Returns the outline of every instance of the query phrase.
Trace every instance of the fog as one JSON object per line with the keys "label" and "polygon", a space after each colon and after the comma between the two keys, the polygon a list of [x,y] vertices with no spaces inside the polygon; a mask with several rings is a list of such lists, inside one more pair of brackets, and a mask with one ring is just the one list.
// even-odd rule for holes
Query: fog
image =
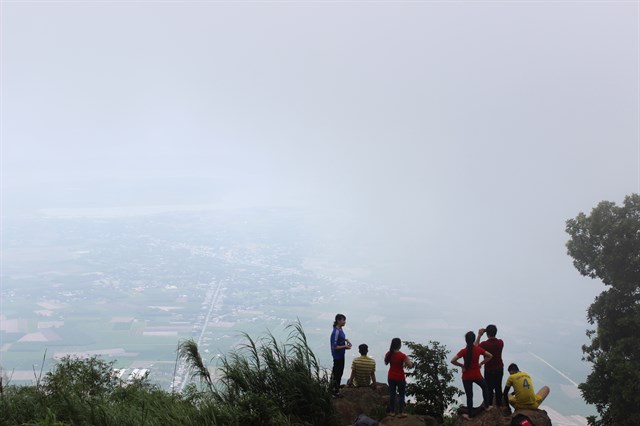
{"label": "fog", "polygon": [[[310,213],[308,225],[339,243],[347,262],[368,266],[367,280],[414,290],[435,303],[453,307],[452,316],[473,330],[490,322],[521,324],[540,320],[585,322],[585,309],[602,288],[598,282],[580,277],[566,254],[565,221],[605,200],[621,203],[625,194],[640,191],[639,78],[639,4],[632,2],[190,2],[30,2],[2,1],[2,213],[4,223],[58,209],[123,209],[153,205],[168,210],[193,206],[223,208],[270,206],[301,208]],[[389,301],[389,310],[402,309],[400,302]]]}

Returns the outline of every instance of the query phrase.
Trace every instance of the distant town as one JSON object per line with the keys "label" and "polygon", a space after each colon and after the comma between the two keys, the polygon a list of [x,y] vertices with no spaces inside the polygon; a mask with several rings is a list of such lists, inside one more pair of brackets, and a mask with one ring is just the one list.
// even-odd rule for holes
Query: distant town
{"label": "distant town", "polygon": [[[267,329],[280,330],[290,321],[314,315],[307,307],[314,305],[315,312],[335,296],[331,290],[337,278],[320,274],[304,245],[292,237],[287,225],[268,222],[254,226],[243,226],[243,217],[210,214],[162,215],[104,220],[92,218],[42,218],[37,223],[6,229],[4,237],[0,324],[0,351],[3,374],[15,383],[35,381],[41,369],[47,371],[54,361],[66,355],[77,356],[99,355],[116,361],[119,376],[147,374],[151,380],[165,387],[184,388],[189,374],[176,359],[176,347],[180,340],[190,338],[197,342],[203,355],[215,360],[243,342],[242,333],[263,334]],[[347,291],[358,290],[353,285]]]}

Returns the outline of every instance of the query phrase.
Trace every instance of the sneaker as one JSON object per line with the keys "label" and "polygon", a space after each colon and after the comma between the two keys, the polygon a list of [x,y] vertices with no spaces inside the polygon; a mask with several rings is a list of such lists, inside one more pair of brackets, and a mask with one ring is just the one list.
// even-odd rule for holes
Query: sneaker
{"label": "sneaker", "polygon": [[408,415],[405,413],[401,413],[397,416],[400,418],[406,418]]}
{"label": "sneaker", "polygon": [[388,412],[388,416],[393,417],[395,417],[396,414],[394,412],[390,412],[389,414]]}

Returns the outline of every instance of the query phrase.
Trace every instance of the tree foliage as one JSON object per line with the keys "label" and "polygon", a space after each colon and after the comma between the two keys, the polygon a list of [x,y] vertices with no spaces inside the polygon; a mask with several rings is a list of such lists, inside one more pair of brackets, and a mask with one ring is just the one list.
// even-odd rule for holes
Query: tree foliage
{"label": "tree foliage", "polygon": [[583,213],[567,221],[566,230],[571,237],[567,243],[568,253],[574,260],[573,264],[582,275],[601,280],[606,288],[588,309],[587,314],[588,322],[596,327],[586,332],[592,341],[583,347],[584,359],[592,363],[593,368],[585,383],[579,384],[585,402],[595,405],[600,418],[589,418],[590,424],[600,426],[636,425],[640,416],[640,349],[637,335],[640,330],[640,195],[633,194],[626,197],[621,207],[610,201],[600,202],[588,216]]}
{"label": "tree foliage", "polygon": [[450,368],[447,361],[449,350],[438,342],[431,341],[426,345],[408,341],[403,343],[412,351],[410,356],[414,363],[414,370],[406,374],[413,379],[407,386],[407,395],[415,397],[415,401],[412,405],[413,411],[417,414],[424,414],[432,416],[442,423],[445,411],[455,400],[461,394],[460,390],[450,384],[454,379],[454,370]]}

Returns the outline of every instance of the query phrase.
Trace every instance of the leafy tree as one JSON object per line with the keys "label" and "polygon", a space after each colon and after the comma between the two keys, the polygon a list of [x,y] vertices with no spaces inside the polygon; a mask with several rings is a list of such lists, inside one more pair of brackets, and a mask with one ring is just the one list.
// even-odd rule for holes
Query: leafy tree
{"label": "leafy tree", "polygon": [[118,380],[112,373],[114,362],[107,362],[95,356],[87,359],[65,356],[56,365],[53,371],[47,373],[43,381],[43,389],[48,405],[56,408],[56,415],[60,420],[81,423],[97,423],[99,417],[103,417],[106,402],[117,386]]}
{"label": "leafy tree", "polygon": [[113,365],[115,361],[107,362],[95,356],[87,359],[65,356],[56,364],[54,370],[46,374],[43,387],[46,394],[62,394],[60,393],[72,394],[79,399],[93,397],[101,397],[106,395],[113,391],[118,383],[118,380],[113,373]]}
{"label": "leafy tree", "polygon": [[600,417],[589,417],[589,424],[596,426],[615,426],[636,425],[640,416],[640,347],[637,342],[640,329],[640,194],[626,196],[622,207],[608,201],[601,201],[588,216],[581,212],[576,218],[566,221],[566,231],[571,237],[567,243],[568,253],[574,260],[573,264],[582,275],[601,280],[606,288],[595,300],[587,312],[588,322],[596,327],[586,332],[592,341],[583,347],[584,359],[593,364],[593,368],[586,381],[579,386],[585,401],[595,405]]}
{"label": "leafy tree", "polygon": [[410,357],[414,362],[414,370],[406,375],[414,379],[407,386],[407,395],[415,397],[415,401],[412,405],[413,412],[417,414],[425,414],[434,417],[441,423],[443,422],[444,414],[447,409],[462,392],[450,383],[454,380],[454,371],[447,362],[449,350],[438,342],[432,341],[425,345],[408,341],[403,342],[412,352]]}

